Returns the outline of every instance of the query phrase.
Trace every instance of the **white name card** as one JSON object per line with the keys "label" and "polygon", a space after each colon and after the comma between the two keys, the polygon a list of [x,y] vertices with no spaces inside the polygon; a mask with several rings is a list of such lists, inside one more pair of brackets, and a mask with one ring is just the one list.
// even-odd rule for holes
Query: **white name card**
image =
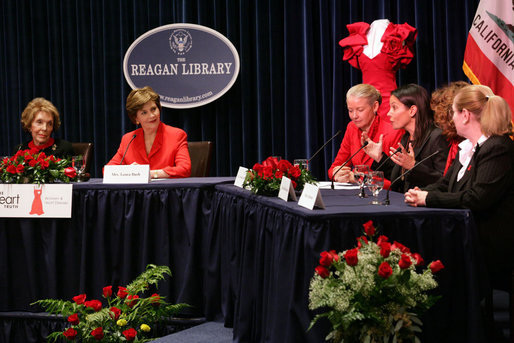
{"label": "white name card", "polygon": [[120,184],[124,183],[131,184],[144,184],[150,182],[150,165],[135,165],[105,165],[104,172],[103,183],[110,184]]}
{"label": "white name card", "polygon": [[246,176],[248,169],[244,167],[240,166],[234,182],[234,185],[240,188],[243,188],[243,186]]}
{"label": "white name card", "polygon": [[319,187],[316,185],[305,183],[303,191],[298,202],[298,205],[312,210],[315,206],[322,209],[326,209],[322,199]]}
{"label": "white name card", "polygon": [[0,184],[0,217],[33,218],[71,218],[72,198],[72,184]]}
{"label": "white name card", "polygon": [[293,201],[297,201],[296,195],[291,181],[292,180],[287,177],[283,176],[281,180],[281,183],[279,192],[278,197],[283,200],[287,202],[290,196]]}

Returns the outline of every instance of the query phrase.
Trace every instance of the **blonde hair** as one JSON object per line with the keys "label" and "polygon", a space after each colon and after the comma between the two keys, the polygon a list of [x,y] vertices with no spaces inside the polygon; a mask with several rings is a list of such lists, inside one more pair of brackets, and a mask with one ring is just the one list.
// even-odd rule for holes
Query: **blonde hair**
{"label": "blonde hair", "polygon": [[350,96],[358,98],[366,98],[372,107],[376,100],[380,105],[382,101],[382,97],[380,93],[374,86],[367,84],[359,84],[352,87],[347,91],[346,98],[347,100]]}
{"label": "blonde hair", "polygon": [[132,122],[132,123],[136,124],[137,111],[141,109],[146,103],[153,100],[158,107],[160,112],[162,109],[159,96],[150,86],[146,86],[139,89],[133,89],[127,97],[126,106],[128,116]]}
{"label": "blonde hair", "polygon": [[21,115],[21,119],[22,127],[26,132],[30,131],[31,126],[34,119],[37,113],[42,111],[52,115],[53,119],[53,129],[56,130],[60,127],[60,116],[58,111],[56,107],[49,101],[42,97],[38,97],[29,102],[24,110]]}

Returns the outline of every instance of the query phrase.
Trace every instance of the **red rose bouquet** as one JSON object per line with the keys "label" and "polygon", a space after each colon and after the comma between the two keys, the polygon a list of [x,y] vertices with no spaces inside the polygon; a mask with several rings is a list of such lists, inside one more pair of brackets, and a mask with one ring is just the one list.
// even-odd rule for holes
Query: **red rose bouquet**
{"label": "red rose bouquet", "polygon": [[114,293],[111,285],[104,287],[102,291],[104,302],[96,299],[87,300],[87,294],[81,294],[73,297],[71,301],[48,299],[40,300],[34,303],[43,307],[47,312],[64,316],[71,326],[64,331],[53,332],[46,338],[55,342],[62,338],[69,340],[78,340],[84,342],[147,342],[155,339],[152,334],[152,329],[158,322],[175,314],[189,305],[183,304],[168,304],[157,292],[147,297],[143,297],[144,292],[148,290],[150,285],[155,285],[167,275],[171,275],[170,269],[166,266],[148,265],[145,271],[126,287],[118,286],[118,291]]}
{"label": "red rose bouquet", "polygon": [[269,157],[261,163],[257,163],[248,171],[244,182],[243,187],[250,189],[253,193],[261,195],[272,196],[278,195],[283,175],[289,178],[295,190],[301,191],[306,183],[315,183],[316,181],[312,175],[307,169],[294,166],[287,160],[279,160],[275,157]]}
{"label": "red rose bouquet", "polygon": [[18,151],[13,157],[4,157],[0,162],[0,183],[34,183],[38,184],[45,183],[63,182],[67,183],[76,179],[76,171],[71,165],[71,160],[57,158],[52,155],[48,156],[43,152],[36,152],[29,149]]}
{"label": "red rose bouquet", "polygon": [[357,238],[357,247],[338,254],[334,250],[321,252],[320,262],[310,283],[309,306],[310,310],[325,309],[324,313],[317,314],[312,321],[309,330],[320,318],[327,317],[332,325],[332,330],[325,339],[335,342],[419,342],[417,335],[421,330],[422,323],[418,315],[432,306],[439,297],[427,294],[428,291],[437,287],[433,274],[445,268],[439,260],[430,263],[428,269],[417,271],[424,263],[421,256],[398,242],[390,243],[387,237],[382,235],[378,237],[377,242],[372,242],[377,230],[369,220],[364,226],[365,235]]}

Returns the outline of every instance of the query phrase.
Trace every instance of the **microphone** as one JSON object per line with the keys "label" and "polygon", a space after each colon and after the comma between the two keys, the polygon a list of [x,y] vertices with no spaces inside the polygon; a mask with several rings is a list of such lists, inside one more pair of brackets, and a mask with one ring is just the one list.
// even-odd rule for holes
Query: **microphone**
{"label": "microphone", "polygon": [[338,130],[337,133],[324,143],[308,160],[309,163],[319,152],[323,150],[328,143],[329,143],[336,137],[340,134],[341,134],[341,130]]}
{"label": "microphone", "polygon": [[415,164],[411,169],[407,170],[391,182],[389,189],[387,191],[386,199],[384,200],[384,204],[386,205],[390,205],[389,194],[391,187],[392,189],[393,184],[406,175],[420,164],[432,157],[438,154],[442,150],[437,150],[437,151],[424,158],[420,161],[416,163]]}
{"label": "microphone", "polygon": [[331,179],[331,189],[334,189],[334,180],[335,176],[350,160],[359,152],[365,147],[368,145],[368,141],[365,141],[360,148],[345,161],[336,171],[332,176]]}
{"label": "microphone", "polygon": [[137,134],[135,133],[129,142],[127,146],[120,162],[119,165],[121,165],[127,152],[130,145],[135,138],[136,138]]}
{"label": "microphone", "polygon": [[401,147],[399,147],[390,155],[376,168],[375,169],[377,172],[385,163],[386,162],[392,157],[392,156],[401,151]]}

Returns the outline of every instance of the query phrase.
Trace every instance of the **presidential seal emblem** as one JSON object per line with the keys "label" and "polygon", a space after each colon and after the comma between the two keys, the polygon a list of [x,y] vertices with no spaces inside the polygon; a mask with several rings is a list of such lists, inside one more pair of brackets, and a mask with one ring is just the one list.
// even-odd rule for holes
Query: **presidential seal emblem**
{"label": "presidential seal emblem", "polygon": [[169,39],[170,47],[173,52],[178,55],[183,55],[187,53],[191,49],[192,45],[192,36],[187,30],[183,29],[175,29],[171,34]]}

